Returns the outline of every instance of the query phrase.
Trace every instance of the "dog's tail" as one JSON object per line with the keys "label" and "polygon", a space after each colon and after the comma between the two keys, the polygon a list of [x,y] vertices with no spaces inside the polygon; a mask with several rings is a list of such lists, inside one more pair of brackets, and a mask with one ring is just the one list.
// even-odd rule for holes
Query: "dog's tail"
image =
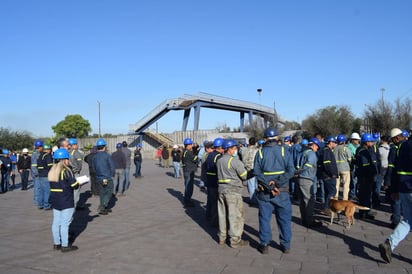
{"label": "dog's tail", "polygon": [[361,206],[356,204],[355,207],[361,210],[370,210],[370,208],[369,207]]}

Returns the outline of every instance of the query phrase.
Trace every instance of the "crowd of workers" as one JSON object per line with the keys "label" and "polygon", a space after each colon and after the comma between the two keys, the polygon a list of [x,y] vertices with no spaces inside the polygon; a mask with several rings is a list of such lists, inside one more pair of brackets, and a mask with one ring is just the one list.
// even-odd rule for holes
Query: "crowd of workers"
{"label": "crowd of workers", "polygon": [[244,222],[244,212],[242,196],[243,184],[247,185],[250,205],[259,207],[259,243],[258,250],[263,254],[268,254],[268,243],[272,240],[271,217],[274,212],[278,227],[280,247],[284,253],[290,253],[292,233],[291,225],[292,217],[292,201],[299,203],[302,225],[311,228],[322,226],[322,222],[314,219],[315,201],[320,202],[321,206],[319,213],[330,216],[329,201],[333,199],[353,200],[365,208],[359,211],[358,219],[374,219],[381,204],[381,190],[385,192],[384,201],[391,204],[391,215],[390,224],[394,231],[378,248],[384,261],[390,264],[392,252],[400,242],[410,231],[412,192],[412,142],[407,131],[393,128],[389,136],[377,134],[365,133],[361,136],[355,132],[348,138],[342,134],[323,138],[318,133],[306,140],[298,136],[287,136],[282,139],[274,128],[267,128],[262,139],[256,142],[256,138],[251,137],[248,144],[242,144],[230,139],[217,138],[210,142],[206,140],[203,144],[204,154],[200,157],[197,149],[193,149],[193,139],[185,138],[181,159],[184,179],[184,207],[191,207],[195,205],[191,199],[193,193],[194,175],[199,161],[201,168],[201,181],[205,183],[207,194],[206,216],[212,226],[218,226],[219,245],[228,243],[233,249],[249,244],[242,238]]}
{"label": "crowd of workers", "polygon": [[[412,200],[412,143],[408,132],[393,127],[389,136],[365,133],[361,136],[355,132],[348,138],[342,134],[323,138],[318,134],[305,140],[298,136],[287,136],[282,139],[275,128],[266,128],[262,139],[250,138],[248,143],[238,143],[232,139],[217,138],[212,141],[205,141],[197,147],[190,137],[183,140],[183,149],[176,145],[170,150],[165,146],[159,157],[159,165],[168,168],[172,159],[175,178],[181,178],[179,169],[183,168],[184,188],[184,207],[195,207],[192,199],[196,169],[201,168],[200,186],[207,194],[206,216],[212,226],[218,227],[219,244],[237,248],[248,245],[248,241],[243,239],[244,213],[242,190],[245,183],[249,194],[249,205],[259,207],[259,252],[267,255],[269,243],[272,239],[271,219],[274,212],[279,233],[279,243],[284,253],[290,253],[292,234],[292,201],[299,204],[302,225],[311,228],[322,226],[322,222],[314,218],[315,202],[321,202],[320,214],[330,215],[329,201],[333,199],[354,200],[369,210],[359,210],[358,219],[374,219],[381,204],[381,190],[385,192],[385,201],[391,204],[391,225],[394,231],[379,247],[380,253],[385,262],[390,263],[392,252],[410,231]],[[133,155],[125,141],[116,145],[116,150],[111,155],[106,151],[107,145],[105,139],[98,139],[95,146],[86,157],[80,152],[75,138],[63,138],[58,140],[55,148],[39,139],[34,142],[34,153],[30,156],[26,147],[19,156],[9,149],[2,149],[0,160],[1,170],[1,192],[5,193],[14,188],[16,170],[21,176],[21,190],[27,190],[29,174],[33,177],[34,203],[41,210],[53,210],[52,234],[54,243],[53,248],[65,252],[78,249],[69,242],[69,226],[75,211],[84,207],[78,204],[80,191],[79,177],[84,160],[89,166],[91,195],[100,195],[99,214],[106,215],[112,211],[108,206],[111,198],[125,196],[130,184],[129,177],[132,159],[136,168],[133,176],[141,178],[142,144],[137,144]]]}

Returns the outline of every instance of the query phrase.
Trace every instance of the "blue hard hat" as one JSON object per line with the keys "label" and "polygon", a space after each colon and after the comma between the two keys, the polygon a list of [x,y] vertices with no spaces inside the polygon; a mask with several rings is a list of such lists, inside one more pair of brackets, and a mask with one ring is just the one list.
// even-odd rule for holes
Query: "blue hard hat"
{"label": "blue hard hat", "polygon": [[141,148],[142,147],[141,143],[139,143],[135,146]]}
{"label": "blue hard hat", "polygon": [[9,154],[9,150],[8,149],[4,149],[3,148],[2,153],[6,155],[7,154]]}
{"label": "blue hard hat", "polygon": [[116,146],[117,150],[119,148],[122,148],[122,144],[121,143],[117,143]]}
{"label": "blue hard hat", "polygon": [[293,140],[292,139],[290,135],[284,137],[284,142],[289,141]]}
{"label": "blue hard hat", "polygon": [[267,138],[278,136],[278,133],[276,129],[274,128],[270,127],[266,129],[265,129],[264,133],[264,137]]}
{"label": "blue hard hat", "polygon": [[103,139],[101,138],[96,141],[96,146],[106,146],[106,141]]}
{"label": "blue hard hat", "polygon": [[39,139],[37,139],[36,141],[35,139],[34,146],[37,147],[42,147],[43,145],[43,141]]}
{"label": "blue hard hat", "polygon": [[365,134],[362,134],[361,138],[361,142],[374,142],[375,140],[372,135],[373,134],[367,133],[363,133]]}
{"label": "blue hard hat", "polygon": [[410,136],[408,131],[404,129],[402,131],[402,136],[408,138],[410,137],[408,136]]}
{"label": "blue hard hat", "polygon": [[223,142],[223,138],[220,137],[216,138],[213,142],[213,147],[220,147],[222,146],[224,141]]}
{"label": "blue hard hat", "polygon": [[301,142],[301,145],[308,145],[309,141],[307,139],[303,139]]}
{"label": "blue hard hat", "polygon": [[77,139],[75,138],[69,138],[68,142],[70,146],[71,145],[76,145],[77,143]]}
{"label": "blue hard hat", "polygon": [[380,136],[380,134],[376,132],[372,134],[372,136],[374,140],[375,141],[379,140]]}
{"label": "blue hard hat", "polygon": [[313,143],[317,145],[319,149],[321,146],[320,142],[317,138],[311,137],[313,138],[310,138],[308,143]]}
{"label": "blue hard hat", "polygon": [[343,134],[339,134],[336,139],[338,144],[340,144],[346,142],[347,139],[345,135]]}
{"label": "blue hard hat", "polygon": [[67,150],[63,148],[59,148],[61,149],[58,149],[54,152],[53,157],[55,159],[69,159],[70,157],[70,156]]}
{"label": "blue hard hat", "polygon": [[185,138],[183,142],[184,145],[189,145],[193,144],[193,142],[191,138]]}
{"label": "blue hard hat", "polygon": [[337,141],[335,137],[333,136],[329,136],[325,138],[325,142],[328,143],[332,142],[337,143]]}
{"label": "blue hard hat", "polygon": [[260,145],[262,145],[266,142],[262,139],[261,139],[257,141],[259,142],[257,143]]}
{"label": "blue hard hat", "polygon": [[237,142],[235,140],[231,139],[228,139],[224,140],[222,147],[223,149],[227,149],[234,146],[237,146]]}

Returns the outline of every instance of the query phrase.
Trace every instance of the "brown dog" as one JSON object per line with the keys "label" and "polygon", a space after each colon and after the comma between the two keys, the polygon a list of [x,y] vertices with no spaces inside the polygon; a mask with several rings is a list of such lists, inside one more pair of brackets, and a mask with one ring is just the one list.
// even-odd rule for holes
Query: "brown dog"
{"label": "brown dog", "polygon": [[359,205],[351,201],[347,200],[342,200],[330,199],[329,204],[329,208],[331,212],[331,220],[330,224],[334,223],[333,222],[334,214],[336,213],[338,214],[344,211],[345,213],[346,218],[348,222],[348,226],[346,226],[346,228],[350,228],[350,226],[354,224],[354,215],[356,208],[363,210],[369,210],[370,208],[362,206]]}

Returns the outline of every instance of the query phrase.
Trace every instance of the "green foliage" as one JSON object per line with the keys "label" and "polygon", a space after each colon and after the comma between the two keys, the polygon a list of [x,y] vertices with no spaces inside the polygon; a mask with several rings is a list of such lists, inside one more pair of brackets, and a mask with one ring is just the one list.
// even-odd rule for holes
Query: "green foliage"
{"label": "green foliage", "polygon": [[67,115],[64,120],[61,121],[54,126],[52,126],[52,130],[54,131],[56,135],[64,136],[70,138],[80,138],[88,136],[88,134],[91,130],[91,126],[88,120],[83,119],[82,115],[77,114],[73,114],[75,115]]}
{"label": "green foliage", "polygon": [[301,126],[298,122],[294,121],[285,121],[283,128],[284,131],[293,130],[301,130]]}
{"label": "green foliage", "polygon": [[368,132],[378,132],[384,135],[389,133],[391,128],[397,127],[403,129],[409,129],[409,126],[412,120],[411,109],[412,111],[412,103],[411,99],[407,98],[401,101],[399,98],[395,102],[395,107],[392,103],[380,100],[374,105],[368,105],[365,111],[363,125],[364,130]]}
{"label": "green foliage", "polygon": [[319,133],[323,136],[332,135],[336,136],[336,135],[341,133],[346,135],[350,134],[354,126],[355,118],[347,106],[328,106],[330,107],[323,108],[317,111],[315,114],[311,115],[302,122],[302,128],[309,132],[313,133]]}
{"label": "green foliage", "polygon": [[12,131],[8,129],[4,128],[0,128],[0,145],[2,148],[6,148],[20,151],[22,148],[26,148],[31,149],[33,145],[34,139],[27,131]]}

